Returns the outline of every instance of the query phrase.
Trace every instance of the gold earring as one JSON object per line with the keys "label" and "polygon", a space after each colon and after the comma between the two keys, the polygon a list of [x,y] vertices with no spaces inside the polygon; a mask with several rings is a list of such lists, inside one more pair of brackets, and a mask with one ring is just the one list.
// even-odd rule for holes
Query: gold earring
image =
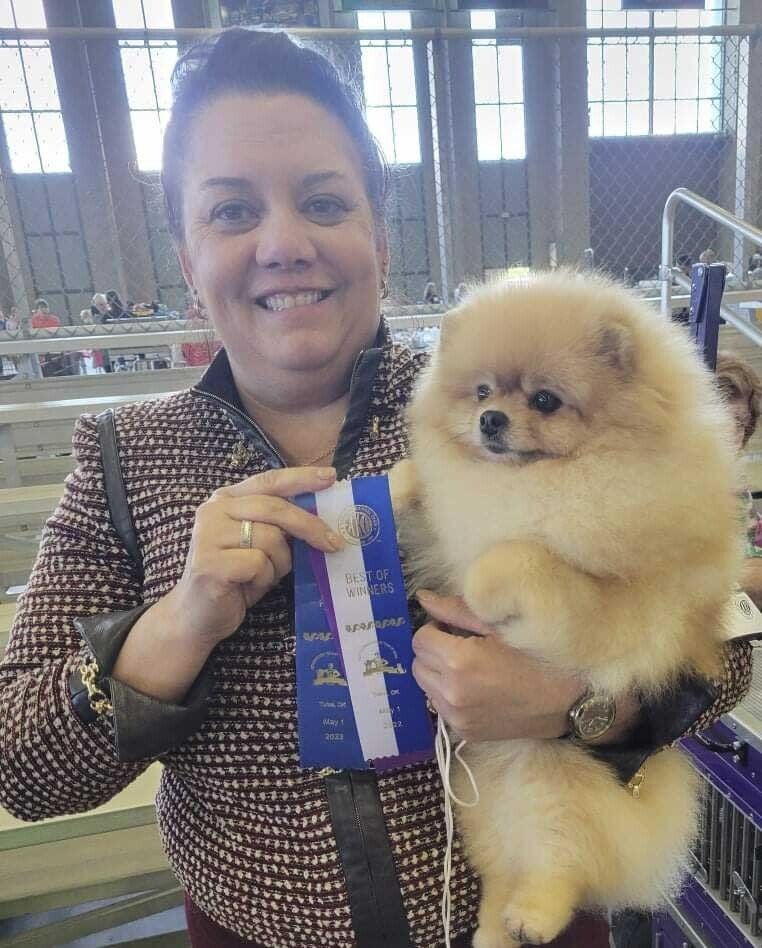
{"label": "gold earring", "polygon": [[194,308],[200,313],[204,311],[204,306],[200,299],[198,291],[196,287],[192,287],[192,292]]}

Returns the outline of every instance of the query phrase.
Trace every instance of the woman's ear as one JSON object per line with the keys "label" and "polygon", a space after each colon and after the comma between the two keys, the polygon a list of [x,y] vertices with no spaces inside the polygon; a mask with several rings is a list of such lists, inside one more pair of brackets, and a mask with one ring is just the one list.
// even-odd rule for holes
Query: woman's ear
{"label": "woman's ear", "polygon": [[185,243],[181,243],[176,247],[179,262],[183,276],[189,289],[192,293],[195,288],[195,283],[193,277],[193,272],[189,257]]}
{"label": "woman's ear", "polygon": [[390,269],[390,256],[388,232],[385,224],[376,224],[376,250],[378,263],[381,273],[381,279],[388,282]]}

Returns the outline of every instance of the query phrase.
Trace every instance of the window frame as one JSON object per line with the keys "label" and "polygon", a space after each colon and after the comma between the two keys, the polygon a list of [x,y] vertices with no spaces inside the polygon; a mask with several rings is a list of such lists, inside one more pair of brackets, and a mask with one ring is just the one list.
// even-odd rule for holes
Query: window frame
{"label": "window frame", "polygon": [[[0,109],[10,170],[13,175],[36,174],[72,174],[71,155],[68,142],[50,41],[48,39],[0,39],[0,48],[17,52],[26,105],[22,108],[4,106]],[[52,87],[43,94],[50,100],[57,102],[57,108],[36,107],[34,103],[35,95],[30,85],[29,68],[24,55],[24,50],[46,50],[49,69],[53,79]],[[36,157],[36,167],[14,167],[14,156],[20,156],[21,150],[17,150],[14,143],[15,133],[5,120],[5,116],[29,117],[34,150],[29,142],[24,150],[32,157]],[[43,146],[42,134],[37,121],[38,116],[57,116],[60,133],[50,155]],[[13,29],[22,29],[16,9],[17,0],[8,0]],[[65,162],[59,162],[61,143],[65,148]],[[45,13],[42,7],[43,22],[46,26]],[[49,167],[52,158],[54,167]],[[27,23],[27,28],[34,28]]]}
{"label": "window frame", "polygon": [[[683,136],[716,135],[721,133],[724,123],[725,103],[722,91],[725,85],[727,63],[722,37],[666,35],[660,36],[587,37],[586,46],[588,134],[591,139],[646,137],[656,139]],[[656,96],[656,47],[669,46],[673,48],[676,62],[681,40],[689,40],[696,49],[697,84],[701,82],[701,50],[715,47],[720,58],[720,63],[713,80],[715,95],[700,96],[700,84],[696,89],[696,95],[689,97],[679,96],[675,79],[672,97],[662,98]],[[646,99],[630,99],[627,86],[629,49],[634,46],[646,47],[648,52],[648,94]],[[625,49],[625,85],[624,98],[607,98],[605,88],[605,47],[622,45]],[[666,11],[612,11],[603,9],[592,11],[586,8],[586,22],[588,29],[602,28],[590,23],[590,16],[603,18],[606,14],[617,13],[626,18],[633,16],[648,17],[648,25],[641,28],[652,30],[661,26],[655,22]],[[696,126],[694,130],[678,131],[678,107],[681,102],[696,102]],[[630,105],[646,103],[648,115],[647,131],[632,131],[628,129]],[[625,109],[625,132],[606,133],[606,105]],[[670,103],[673,121],[673,131],[655,131],[655,114],[659,102]],[[591,98],[591,54],[593,50],[600,61],[601,98]],[[700,103],[712,103],[717,110],[711,129],[701,128]],[[594,131],[593,110],[596,106],[600,108],[600,132]],[[726,10],[722,8],[703,12],[720,14],[724,24]]]}

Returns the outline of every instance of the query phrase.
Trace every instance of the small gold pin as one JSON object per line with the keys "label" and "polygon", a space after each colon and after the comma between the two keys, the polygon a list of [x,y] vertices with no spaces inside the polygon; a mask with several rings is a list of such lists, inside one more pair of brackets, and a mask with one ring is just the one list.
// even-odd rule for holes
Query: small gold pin
{"label": "small gold pin", "polygon": [[238,469],[242,469],[248,464],[252,457],[252,453],[250,449],[244,441],[238,441],[232,451],[230,458],[230,462],[232,466]]}
{"label": "small gold pin", "polygon": [[373,416],[371,421],[370,432],[370,437],[374,440],[378,438],[380,433],[380,420],[378,416]]}
{"label": "small gold pin", "polygon": [[640,795],[640,788],[645,778],[645,773],[643,767],[637,771],[627,784],[628,791],[632,794],[633,798],[638,799]]}

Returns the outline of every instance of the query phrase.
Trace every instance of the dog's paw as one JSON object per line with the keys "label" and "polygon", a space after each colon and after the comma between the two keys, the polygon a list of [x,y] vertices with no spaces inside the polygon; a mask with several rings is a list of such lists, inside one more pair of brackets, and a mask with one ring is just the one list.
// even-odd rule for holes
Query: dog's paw
{"label": "dog's paw", "polygon": [[520,612],[520,605],[510,589],[505,574],[489,568],[478,560],[466,573],[464,583],[463,598],[470,609],[484,622],[494,624],[516,618]]}
{"label": "dog's paw", "polygon": [[416,466],[412,460],[404,459],[393,466],[388,473],[388,479],[393,511],[398,515],[414,506],[419,500],[419,483]]}
{"label": "dog's paw", "polygon": [[558,910],[544,902],[525,901],[521,903],[511,903],[503,910],[503,922],[507,936],[512,940],[510,944],[544,945],[554,940],[570,921],[571,915],[563,909]]}
{"label": "dog's paw", "polygon": [[472,948],[520,948],[520,943],[515,941],[503,928],[488,930],[484,925],[480,925],[473,936],[472,943]]}

